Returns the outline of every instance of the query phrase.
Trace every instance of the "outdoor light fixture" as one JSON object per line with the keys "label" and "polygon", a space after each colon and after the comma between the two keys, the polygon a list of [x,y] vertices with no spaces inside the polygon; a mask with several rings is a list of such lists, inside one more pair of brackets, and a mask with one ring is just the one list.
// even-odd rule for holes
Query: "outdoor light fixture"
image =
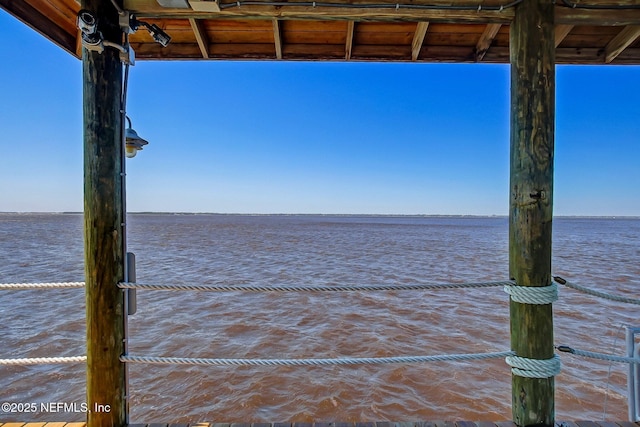
{"label": "outdoor light fixture", "polygon": [[130,118],[126,115],[128,126],[125,131],[125,154],[127,158],[132,158],[136,156],[138,150],[142,150],[144,146],[149,142],[139,136],[136,131],[132,129],[132,124]]}

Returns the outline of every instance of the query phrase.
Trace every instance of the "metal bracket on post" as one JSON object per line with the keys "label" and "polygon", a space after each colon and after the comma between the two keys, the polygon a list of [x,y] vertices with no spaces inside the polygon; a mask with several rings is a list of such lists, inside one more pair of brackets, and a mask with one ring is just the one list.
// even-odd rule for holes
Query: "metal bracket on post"
{"label": "metal bracket on post", "polygon": [[[127,272],[127,276],[126,281],[129,283],[136,283],[136,267],[135,254],[130,252],[126,252]],[[137,296],[136,289],[127,289],[127,314],[132,315],[136,313],[137,309]]]}
{"label": "metal bracket on post", "polygon": [[[128,354],[128,315],[136,314],[135,313],[137,309],[136,290],[134,289],[123,289],[124,293],[123,295],[125,315],[123,318],[124,325],[123,326],[124,330],[123,345],[125,355]],[[135,254],[126,251],[125,266],[125,282],[135,282],[136,280]],[[125,423],[129,425],[130,401],[129,378],[128,367],[125,364],[125,370],[124,389],[125,399],[124,403],[125,407]]]}
{"label": "metal bracket on post", "polygon": [[[629,364],[628,379],[628,409],[629,421],[634,422],[640,421],[640,364],[636,363]],[[640,327],[634,327],[626,326],[627,357],[640,358],[640,345],[636,345],[635,338],[636,334],[640,335]]]}

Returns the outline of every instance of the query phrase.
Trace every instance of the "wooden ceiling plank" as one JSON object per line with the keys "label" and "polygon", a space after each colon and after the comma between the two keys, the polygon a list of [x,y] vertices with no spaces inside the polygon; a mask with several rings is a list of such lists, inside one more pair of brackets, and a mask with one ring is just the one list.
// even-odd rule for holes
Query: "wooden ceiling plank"
{"label": "wooden ceiling plank", "polygon": [[574,27],[574,25],[562,24],[555,26],[555,47],[557,48],[560,44],[571,31]]}
{"label": "wooden ceiling plank", "polygon": [[477,43],[475,51],[476,53],[476,62],[481,62],[494,40],[502,25],[500,24],[488,24],[485,28],[483,33]]}
{"label": "wooden ceiling plank", "polygon": [[76,45],[77,47],[76,33],[71,34],[62,28],[37,9],[23,1],[4,0],[0,0],[0,8],[2,8],[24,23],[43,35],[76,57]]}
{"label": "wooden ceiling plank", "polygon": [[416,61],[418,58],[429,26],[429,22],[418,22],[416,28],[412,42],[412,51],[411,55],[412,57],[412,61]]}
{"label": "wooden ceiling plank", "polygon": [[351,59],[353,46],[353,41],[355,29],[355,21],[348,21],[347,26],[347,31],[345,47],[345,60],[349,61]]}
{"label": "wooden ceiling plank", "polygon": [[279,21],[278,19],[273,19],[273,29],[274,39],[276,58],[280,60],[283,58],[282,51],[282,36]]}
{"label": "wooden ceiling plank", "polygon": [[607,64],[612,62],[619,55],[640,36],[640,25],[628,25],[616,36],[609,42],[605,48],[605,61]]}
{"label": "wooden ceiling plank", "polygon": [[556,6],[555,13],[555,24],[582,25],[609,26],[640,25],[640,9],[612,9],[608,10],[602,9],[582,9]]}
{"label": "wooden ceiling plank", "polygon": [[199,20],[194,18],[190,18],[189,21],[194,34],[198,45],[202,53],[203,59],[209,59],[209,54],[208,52],[209,48],[209,41],[206,33],[204,30],[202,22]]}

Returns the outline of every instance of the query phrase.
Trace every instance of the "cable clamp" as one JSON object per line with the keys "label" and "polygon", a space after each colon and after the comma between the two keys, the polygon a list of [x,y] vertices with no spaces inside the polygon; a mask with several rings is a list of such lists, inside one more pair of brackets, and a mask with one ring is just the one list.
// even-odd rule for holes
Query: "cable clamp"
{"label": "cable clamp", "polygon": [[568,346],[564,345],[560,345],[555,347],[558,351],[565,352],[572,354],[575,354],[575,350],[572,348]]}
{"label": "cable clamp", "polygon": [[508,365],[511,366],[512,374],[517,376],[531,378],[541,378],[541,379],[553,377],[557,375],[561,372],[561,364],[560,357],[555,353],[551,359],[533,359],[517,356],[508,356],[504,359]]}
{"label": "cable clamp", "polygon": [[400,6],[400,4],[398,3],[396,3],[396,8],[395,8],[397,12],[399,10]]}
{"label": "cable clamp", "polygon": [[512,301],[527,304],[533,304],[540,305],[551,304],[558,299],[558,287],[556,283],[552,282],[550,285],[541,287],[512,285],[504,285],[504,291],[510,295]]}

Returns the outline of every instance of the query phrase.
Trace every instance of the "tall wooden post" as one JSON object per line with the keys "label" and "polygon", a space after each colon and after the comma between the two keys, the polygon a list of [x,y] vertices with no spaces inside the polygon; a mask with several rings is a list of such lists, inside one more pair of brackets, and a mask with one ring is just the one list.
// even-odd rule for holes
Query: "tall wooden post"
{"label": "tall wooden post", "polygon": [[[554,15],[553,0],[525,0],[516,7],[514,20],[510,27],[511,90],[510,221],[509,233],[510,275],[520,286],[547,286],[551,284],[551,258],[555,90]],[[512,302],[510,304],[511,328],[511,346],[518,356],[533,359],[550,359],[554,355],[552,304],[537,305]],[[528,378],[512,375],[512,414],[514,422],[520,426],[541,425],[554,426],[554,378]]]}
{"label": "tall wooden post", "polygon": [[[122,67],[117,49],[107,48],[101,53],[83,49],[84,161],[84,223],[87,339],[87,401],[90,411],[87,416],[88,427],[122,427],[125,423],[125,365],[118,360],[124,349],[124,304],[121,291],[117,287],[117,283],[124,280],[124,227],[122,179],[123,165],[123,145],[121,104],[122,88]],[[118,24],[118,14],[110,0],[82,0],[82,7],[96,16],[98,28],[106,40],[122,44],[122,34]]]}

